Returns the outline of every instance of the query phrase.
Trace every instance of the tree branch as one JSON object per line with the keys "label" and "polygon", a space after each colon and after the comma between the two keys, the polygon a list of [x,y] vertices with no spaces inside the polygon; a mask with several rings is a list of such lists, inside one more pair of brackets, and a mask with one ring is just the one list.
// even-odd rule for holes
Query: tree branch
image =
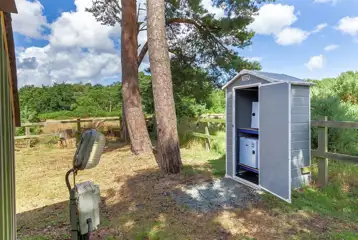
{"label": "tree branch", "polygon": [[141,64],[148,50],[148,42],[146,42],[143,46],[138,57],[138,66]]}
{"label": "tree branch", "polygon": [[[169,19],[166,23],[167,26],[171,24],[179,23],[190,24],[195,26],[199,31],[204,32],[206,31],[210,33],[210,37],[219,45],[223,48],[229,53],[231,54],[231,51],[222,43],[214,36],[211,34],[210,30],[209,30],[201,25],[200,23],[193,19],[183,18],[171,18],[173,19]],[[148,43],[147,41],[141,50],[141,51],[138,57],[138,65],[140,65],[146,54],[148,50]]]}

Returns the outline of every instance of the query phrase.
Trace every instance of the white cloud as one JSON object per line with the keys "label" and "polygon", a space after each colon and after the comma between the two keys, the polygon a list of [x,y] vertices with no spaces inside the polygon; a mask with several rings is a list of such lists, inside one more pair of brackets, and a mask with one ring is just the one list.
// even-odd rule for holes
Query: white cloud
{"label": "white cloud", "polygon": [[281,45],[289,45],[298,44],[306,40],[309,35],[309,33],[298,28],[295,28],[287,27],[277,34],[276,35],[276,43],[280,44]]}
{"label": "white cloud", "polygon": [[43,14],[43,8],[42,4],[38,1],[17,0],[16,2],[19,14],[12,14],[13,23],[13,27],[14,31],[25,36],[33,38],[43,38],[43,32],[47,25],[46,17]]}
{"label": "white cloud", "polygon": [[90,7],[93,1],[81,0],[75,0],[76,11],[72,12],[65,12],[50,25],[51,33],[48,37],[48,45],[43,47],[17,48],[17,54],[18,72],[19,86],[30,84],[39,85],[48,85],[57,82],[66,82],[73,83],[81,81],[83,82],[102,83],[104,79],[119,78],[121,71],[121,62],[119,50],[115,48],[115,44],[120,38],[120,26],[111,27],[102,25],[98,23],[91,13],[85,12],[86,7]]}
{"label": "white cloud", "polygon": [[58,51],[49,45],[42,47],[30,47],[18,53],[18,62],[19,66],[18,71],[19,85],[22,86],[27,84],[42,85],[42,84],[47,85],[57,82],[65,82],[72,83],[80,81],[95,83],[101,83],[101,80],[119,75],[121,70],[121,66],[119,54],[108,53],[91,50],[85,52],[78,48],[66,51],[67,50]]}
{"label": "white cloud", "polygon": [[312,56],[306,64],[305,64],[307,68],[311,71],[315,70],[316,69],[322,69],[324,67],[325,59],[323,55],[320,55],[316,56]]}
{"label": "white cloud", "polygon": [[120,27],[118,26],[112,27],[103,25],[97,21],[92,15],[92,14],[85,11],[86,7],[90,7],[91,1],[81,0],[74,0],[78,11],[74,12],[65,12],[54,22],[51,25],[52,32],[49,38],[51,46],[59,48],[69,48],[73,47],[92,48],[97,50],[110,51],[114,51],[114,44],[111,38],[113,36],[119,37],[120,33]]}
{"label": "white cloud", "polygon": [[286,27],[290,26],[297,20],[297,16],[294,12],[294,6],[278,4],[266,4],[261,7],[258,12],[258,15],[254,17],[254,21],[247,27],[252,30],[258,34],[270,35],[271,34],[276,34]]}
{"label": "white cloud", "polygon": [[326,52],[332,51],[338,48],[339,46],[340,45],[332,44],[331,45],[327,45],[324,49],[324,51],[328,51]]}
{"label": "white cloud", "polygon": [[208,10],[209,13],[214,14],[215,14],[215,18],[221,18],[225,16],[225,12],[223,8],[216,7],[212,5],[212,0],[202,0],[201,4],[202,4],[203,7],[207,10]]}
{"label": "white cloud", "polygon": [[343,18],[339,21],[337,29],[346,34],[348,34],[354,36],[358,35],[358,17],[348,17],[348,16]]}
{"label": "white cloud", "polygon": [[265,4],[259,9],[258,14],[254,17],[254,21],[248,26],[248,28],[258,34],[269,35],[273,35],[275,38],[277,44],[284,45],[289,45],[298,44],[302,42],[307,39],[309,35],[317,33],[321,31],[329,25],[324,23],[317,25],[315,29],[311,32],[300,29],[301,28],[292,27],[292,24],[296,22],[301,12],[295,12],[295,8],[291,5],[275,4]]}
{"label": "white cloud", "polygon": [[316,30],[314,30],[310,33],[317,33],[321,31],[329,25],[326,23],[321,23],[323,24],[318,24],[315,29]]}
{"label": "white cloud", "polygon": [[262,61],[263,58],[261,57],[246,57],[245,59],[249,61],[258,61],[258,62]]}

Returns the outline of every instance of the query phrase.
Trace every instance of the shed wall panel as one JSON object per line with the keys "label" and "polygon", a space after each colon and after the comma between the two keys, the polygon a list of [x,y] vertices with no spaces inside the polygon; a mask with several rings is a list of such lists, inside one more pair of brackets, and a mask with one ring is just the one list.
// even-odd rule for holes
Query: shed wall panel
{"label": "shed wall panel", "polygon": [[291,160],[291,166],[292,188],[296,188],[304,185],[308,183],[310,179],[310,174],[301,175],[301,168],[304,167],[309,166],[310,162],[310,102],[310,91],[308,86],[302,86],[292,85],[291,94]]}
{"label": "shed wall panel", "polygon": [[10,75],[8,66],[9,60],[6,50],[4,47],[5,43],[4,30],[2,23],[2,14],[0,14],[0,193],[1,197],[0,204],[0,240],[16,240],[15,197],[15,176],[14,153],[14,130],[12,108],[12,99],[10,93],[11,93],[9,77]]}
{"label": "shed wall panel", "polygon": [[310,158],[309,149],[303,149],[301,150],[296,150],[291,152],[292,168],[292,169],[296,168],[300,168],[309,166],[310,162]]}

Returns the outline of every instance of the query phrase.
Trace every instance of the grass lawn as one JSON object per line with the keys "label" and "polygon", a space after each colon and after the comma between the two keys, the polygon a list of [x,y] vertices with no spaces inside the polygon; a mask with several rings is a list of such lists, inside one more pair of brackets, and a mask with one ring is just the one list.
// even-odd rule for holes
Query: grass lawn
{"label": "grass lawn", "polygon": [[[131,154],[128,147],[111,143],[103,156],[99,166],[91,170],[80,172],[77,178],[78,182],[92,180],[100,185],[102,197],[101,210],[101,228],[94,234],[93,239],[206,239],[327,239],[358,239],[358,165],[342,164],[330,161],[330,185],[322,189],[316,188],[313,181],[312,186],[293,192],[293,204],[288,204],[268,194],[263,194],[263,201],[246,209],[221,210],[209,213],[197,213],[184,206],[179,206],[170,196],[170,192],[187,184],[204,182],[216,177],[222,177],[225,173],[225,157],[215,152],[209,153],[198,147],[181,150],[184,166],[181,174],[168,176],[161,173],[151,157],[138,157]],[[71,165],[74,149],[59,149],[40,146],[32,149],[20,149],[16,154],[17,214],[19,239],[32,240],[69,239],[68,194],[64,180],[64,175]],[[314,175],[317,170],[314,165],[312,169]]]}

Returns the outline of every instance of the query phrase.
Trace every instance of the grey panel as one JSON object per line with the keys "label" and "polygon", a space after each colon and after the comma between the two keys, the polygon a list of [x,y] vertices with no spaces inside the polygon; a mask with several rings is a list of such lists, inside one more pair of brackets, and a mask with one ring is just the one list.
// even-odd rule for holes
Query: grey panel
{"label": "grey panel", "polygon": [[292,169],[296,168],[300,168],[309,166],[310,162],[309,155],[310,157],[309,150],[310,149],[300,149],[302,150],[297,150],[291,151]]}
{"label": "grey panel", "polygon": [[301,113],[297,114],[295,113],[291,113],[291,122],[294,123],[308,123],[309,119],[309,114],[307,110],[306,109],[306,113]]}
{"label": "grey panel", "polygon": [[257,102],[258,100],[258,91],[250,91],[241,89],[237,89],[236,92],[236,107],[236,113],[235,117],[236,121],[236,128],[250,128],[251,126],[252,101],[253,102]]}
{"label": "grey panel", "polygon": [[292,179],[298,177],[302,176],[301,170],[302,172],[301,168],[295,168],[291,170],[291,177]]}
{"label": "grey panel", "polygon": [[292,188],[294,189],[299,188],[301,187],[309,184],[311,180],[311,174],[304,174],[306,175],[302,175],[299,177],[293,178],[292,181]]}
{"label": "grey panel", "polygon": [[305,97],[296,97],[292,98],[292,106],[309,106],[309,98]]}
{"label": "grey panel", "polygon": [[301,113],[308,114],[309,112],[309,107],[308,105],[306,106],[292,106],[291,111],[292,114],[303,114]]}
{"label": "grey panel", "polygon": [[309,149],[309,141],[307,140],[303,140],[305,141],[301,141],[291,142],[291,150],[294,151],[298,150]]}
{"label": "grey panel", "polygon": [[292,86],[291,95],[292,99],[291,116],[291,156],[292,178],[294,183],[292,183],[292,187],[295,188],[307,182],[304,176],[300,177],[300,170],[302,167],[306,167],[310,165],[310,130],[309,126],[310,120],[310,106],[309,108],[310,95],[309,97],[310,92],[309,87],[305,86]]}
{"label": "grey panel", "polygon": [[291,133],[302,132],[309,132],[309,123],[291,123]]}
{"label": "grey panel", "polygon": [[226,174],[230,176],[233,176],[233,172],[232,163],[233,159],[232,152],[232,113],[233,109],[232,108],[232,104],[228,104],[233,102],[233,98],[232,93],[232,89],[228,88],[226,90],[226,116],[226,159],[227,163],[226,164],[227,168],[226,170]]}
{"label": "grey panel", "polygon": [[305,132],[295,132],[297,133],[292,133],[291,136],[291,140],[292,142],[303,141],[309,141],[309,134],[308,134]]}
{"label": "grey panel", "polygon": [[249,74],[245,74],[241,76],[239,76],[241,77],[234,80],[229,86],[228,84],[227,90],[228,88],[231,92],[232,90],[232,88],[236,86],[240,86],[253,84],[260,83],[268,83],[268,81],[262,79],[255,76],[250,75],[249,80],[242,81],[243,77],[245,80],[245,77]]}
{"label": "grey panel", "polygon": [[273,81],[290,82],[301,82],[305,83],[308,81],[291,76],[283,74],[272,73],[268,72],[256,71],[252,71],[255,72],[257,74],[261,75],[261,76],[269,78],[273,80]]}
{"label": "grey panel", "polygon": [[260,170],[259,181],[261,186],[265,189],[289,201],[291,197],[290,194],[290,175],[291,163],[289,157],[289,103],[289,93],[290,87],[288,83],[278,83],[280,84],[268,85],[262,85],[259,92],[260,106],[260,112],[259,116],[260,120]]}
{"label": "grey panel", "polygon": [[292,86],[291,95],[291,97],[309,97],[309,87],[307,86]]}

